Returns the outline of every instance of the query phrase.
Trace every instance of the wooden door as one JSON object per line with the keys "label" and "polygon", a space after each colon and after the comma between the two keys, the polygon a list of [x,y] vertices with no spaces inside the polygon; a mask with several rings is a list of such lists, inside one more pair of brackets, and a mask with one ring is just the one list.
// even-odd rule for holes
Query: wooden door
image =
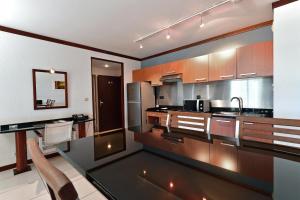
{"label": "wooden door", "polygon": [[144,77],[146,81],[150,81],[152,86],[157,86],[162,85],[162,81],[161,83],[160,79],[162,75],[162,65],[157,65],[159,66],[147,67],[143,69],[144,71]]}
{"label": "wooden door", "polygon": [[177,61],[176,61],[168,63],[162,65],[162,74],[163,76],[175,74],[183,73],[183,60],[179,60]]}
{"label": "wooden door", "polygon": [[209,55],[209,81],[226,80],[231,79],[235,79],[236,77],[236,49],[231,49],[222,52],[214,53]]}
{"label": "wooden door", "polygon": [[261,76],[272,76],[273,74],[273,45],[272,41],[267,41],[269,42],[263,42],[238,48],[237,53],[237,77],[240,78],[245,78]]}
{"label": "wooden door", "polygon": [[209,68],[208,59],[208,55],[203,55],[205,56],[201,56],[184,60],[183,63],[183,83],[196,83],[207,82],[208,80],[208,72]]}
{"label": "wooden door", "polygon": [[121,81],[122,81],[121,77],[106,76],[102,76],[102,75],[97,77],[98,83],[98,91],[99,119],[99,132],[122,128],[122,91],[121,89],[122,85]]}
{"label": "wooden door", "polygon": [[132,81],[135,82],[140,82],[145,81],[144,69],[143,71],[143,69],[139,69],[137,70],[133,70],[132,73]]}

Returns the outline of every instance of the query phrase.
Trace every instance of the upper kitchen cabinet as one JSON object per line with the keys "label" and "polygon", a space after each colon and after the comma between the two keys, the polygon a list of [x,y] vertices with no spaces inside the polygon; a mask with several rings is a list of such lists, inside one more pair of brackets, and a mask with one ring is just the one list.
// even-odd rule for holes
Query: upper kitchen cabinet
{"label": "upper kitchen cabinet", "polygon": [[208,74],[209,66],[208,59],[208,55],[203,55],[205,56],[201,56],[184,60],[183,63],[183,83],[195,83],[208,82]]}
{"label": "upper kitchen cabinet", "polygon": [[237,74],[238,78],[258,77],[261,76],[272,76],[273,74],[273,42],[271,41],[266,41],[268,42],[263,42],[238,48],[237,53]]}
{"label": "upper kitchen cabinet", "polygon": [[183,73],[183,64],[184,60],[180,60],[176,61],[168,63],[162,65],[162,76],[165,76],[170,75]]}
{"label": "upper kitchen cabinet", "polygon": [[132,81],[134,82],[138,82],[145,81],[145,74],[143,69],[139,69],[137,70],[133,70],[132,73]]}
{"label": "upper kitchen cabinet", "polygon": [[150,67],[146,67],[142,70],[144,70],[144,77],[145,81],[150,81],[152,86],[157,86],[162,85],[162,81],[161,83],[160,79],[162,75],[162,66],[164,65],[159,65],[157,66]]}
{"label": "upper kitchen cabinet", "polygon": [[236,78],[236,68],[237,64],[236,53],[236,49],[232,49],[221,52],[214,53],[209,55],[209,81],[225,80],[234,79]]}

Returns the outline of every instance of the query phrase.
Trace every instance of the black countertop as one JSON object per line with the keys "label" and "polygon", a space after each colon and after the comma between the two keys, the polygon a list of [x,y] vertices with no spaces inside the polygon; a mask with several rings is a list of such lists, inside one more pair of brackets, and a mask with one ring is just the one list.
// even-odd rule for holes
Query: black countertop
{"label": "black countertop", "polygon": [[[210,108],[212,109],[208,112],[206,113],[211,113],[213,117],[232,118],[236,118],[242,116],[264,117],[273,117],[273,109],[268,109],[248,108],[244,108],[242,113],[234,114],[234,115],[229,113],[237,113],[239,109],[235,108]],[[189,112],[194,113],[200,113],[196,111],[184,110],[182,106],[162,106],[160,107],[149,108],[145,111],[155,112],[159,112],[166,113],[169,111]],[[226,113],[228,114],[223,114]]]}
{"label": "black countertop", "polygon": [[231,199],[273,199],[284,199],[295,200],[300,198],[300,156],[280,154],[265,153],[258,149],[223,145],[217,140],[210,141],[204,138],[173,132],[169,137],[181,140],[170,140],[164,135],[150,132],[146,133],[135,133],[126,130],[113,133],[81,139],[58,145],[59,152],[64,157],[84,175],[100,190],[110,199],[203,199]]}
{"label": "black countertop", "polygon": [[62,118],[54,119],[39,121],[35,121],[23,123],[19,123],[3,125],[0,126],[0,134],[4,134],[17,132],[24,131],[29,131],[40,130],[45,128],[45,124],[56,123],[62,121],[73,121],[75,125],[76,124],[81,123],[92,121],[94,120],[90,118],[78,121],[74,121],[72,117],[68,117],[70,118]]}

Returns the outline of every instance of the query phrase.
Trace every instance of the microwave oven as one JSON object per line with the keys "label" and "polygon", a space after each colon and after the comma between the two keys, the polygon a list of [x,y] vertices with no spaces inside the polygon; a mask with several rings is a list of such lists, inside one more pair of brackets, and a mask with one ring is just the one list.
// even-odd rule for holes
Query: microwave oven
{"label": "microwave oven", "polygon": [[185,111],[202,112],[209,112],[210,110],[210,101],[208,100],[201,100],[197,99],[199,100],[184,100],[184,104],[183,107]]}

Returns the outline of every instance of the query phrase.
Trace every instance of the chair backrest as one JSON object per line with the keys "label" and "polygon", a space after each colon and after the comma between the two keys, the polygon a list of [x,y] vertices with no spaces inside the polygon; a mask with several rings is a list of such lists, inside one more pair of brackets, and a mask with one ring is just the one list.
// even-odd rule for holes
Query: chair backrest
{"label": "chair backrest", "polygon": [[47,184],[52,200],[74,200],[78,199],[78,195],[71,181],[59,170],[52,165],[44,156],[39,147],[37,143],[34,139],[28,139],[27,142],[28,148],[32,158],[32,160],[35,166],[41,175],[43,179]]}
{"label": "chair backrest", "polygon": [[72,133],[73,121],[69,122],[62,122],[50,124],[46,124],[45,128],[44,137],[44,145],[46,146],[50,146],[63,142],[72,140]]}
{"label": "chair backrest", "polygon": [[180,112],[172,111],[168,113],[171,115],[171,122],[170,124],[172,128],[177,128],[191,130],[203,133],[208,134],[209,128],[208,124],[211,117],[211,114],[207,113],[200,113],[184,112]]}
{"label": "chair backrest", "polygon": [[239,117],[239,134],[241,139],[250,140],[266,143],[273,144],[277,144],[292,147],[300,147],[300,120],[290,119],[271,118],[251,117]]}

